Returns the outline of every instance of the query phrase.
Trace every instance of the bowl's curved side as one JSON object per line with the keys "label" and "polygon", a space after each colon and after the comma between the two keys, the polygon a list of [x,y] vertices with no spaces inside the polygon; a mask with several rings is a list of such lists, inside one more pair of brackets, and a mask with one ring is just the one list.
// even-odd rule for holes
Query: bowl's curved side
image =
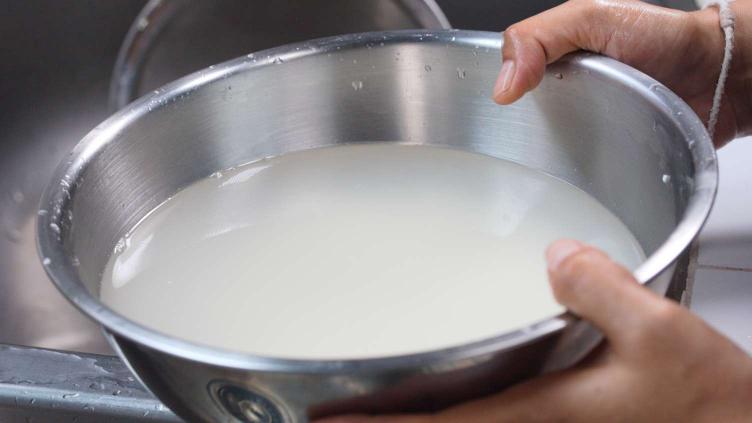
{"label": "bowl's curved side", "polygon": [[[388,358],[319,361],[267,358],[212,348],[177,339],[136,323],[106,307],[87,287],[82,274],[95,281],[98,270],[76,256],[76,245],[71,234],[89,224],[94,231],[112,215],[98,216],[99,221],[86,220],[92,215],[79,208],[74,220],[75,199],[85,191],[89,199],[97,198],[91,179],[102,189],[132,184],[115,177],[134,178],[133,189],[149,188],[133,169],[125,166],[120,173],[106,173],[113,167],[123,166],[115,153],[136,155],[142,148],[152,155],[166,154],[142,133],[121,151],[112,150],[133,127],[161,119],[159,113],[175,113],[173,120],[181,117],[181,109],[194,95],[207,100],[206,113],[225,110],[216,119],[239,118],[235,111],[222,109],[230,96],[222,84],[271,71],[272,80],[291,72],[283,66],[314,59],[335,61],[344,54],[360,72],[371,50],[386,46],[389,63],[403,72],[397,78],[374,67],[369,76],[401,88],[392,101],[401,100],[406,104],[385,102],[356,109],[366,116],[376,109],[378,120],[391,113],[407,116],[383,136],[397,136],[409,143],[428,143],[424,136],[436,137],[438,146],[469,149],[518,161],[539,169],[558,168],[557,176],[579,159],[587,172],[565,174],[564,178],[588,190],[587,178],[605,171],[563,151],[583,144],[575,132],[568,140],[570,147],[533,139],[522,130],[500,141],[486,123],[508,120],[541,136],[550,131],[526,115],[533,104],[544,118],[550,107],[567,107],[568,99],[557,95],[557,83],[578,84],[581,99],[591,98],[586,86],[589,78],[627,95],[625,102],[638,109],[633,114],[643,122],[654,114],[657,143],[635,135],[636,129],[623,125],[624,137],[592,154],[614,157],[633,141],[639,148],[629,153],[660,163],[655,170],[636,160],[642,178],[666,171],[681,177],[674,186],[651,188],[655,196],[676,194],[676,204],[662,204],[663,221],[679,223],[666,241],[654,247],[650,259],[634,272],[639,279],[663,294],[675,260],[698,233],[711,207],[717,182],[714,151],[703,126],[688,106],[654,80],[608,58],[590,55],[573,55],[552,66],[542,87],[516,106],[496,109],[481,90],[491,86],[497,70],[501,40],[498,34],[466,31],[409,31],[348,35],[282,47],[224,63],[189,76],[135,102],[93,130],[60,166],[42,200],[38,222],[38,246],[48,274],[66,298],[107,329],[124,357],[152,390],[179,413],[207,419],[243,406],[224,402],[245,399],[258,409],[277,404],[281,412],[300,419],[308,410],[316,416],[351,410],[430,409],[496,389],[540,372],[566,367],[585,355],[600,338],[590,325],[564,314],[494,338],[442,350]],[[424,101],[412,99],[410,89],[420,89],[428,71],[445,87],[458,87],[452,102],[469,112],[450,117],[455,110],[437,105],[437,130],[417,124],[427,118]],[[187,164],[195,173],[176,180],[184,184],[224,166],[236,165],[237,155],[281,153],[274,138],[260,148],[246,150],[248,141],[239,138],[230,153]],[[328,101],[345,103],[362,100],[362,92],[350,86],[352,76],[337,66],[321,72],[343,82]],[[346,142],[362,135],[363,129],[342,121],[343,131],[319,130],[324,143]],[[623,186],[618,180],[591,189],[618,206],[619,198],[608,196],[608,186]],[[582,116],[565,113],[557,118],[565,129]],[[603,133],[619,120],[602,123],[593,122]],[[97,254],[107,258],[109,245],[99,243]],[[455,64],[449,52],[471,66],[466,69]],[[422,92],[438,102],[447,93]],[[126,159],[131,164],[151,159],[145,155]],[[685,154],[683,158],[669,156],[672,147]],[[136,212],[148,212],[148,203],[139,203]],[[405,56],[394,55],[390,49],[404,48]],[[290,149],[310,148],[310,144],[291,144]],[[432,70],[421,61],[430,59],[436,61]],[[235,88],[232,95],[237,103],[242,92]],[[256,100],[258,84],[247,95]],[[119,212],[119,200],[110,211]],[[485,144],[472,137],[486,138]]]}
{"label": "bowl's curved side", "polygon": [[[59,166],[41,201],[39,218],[37,222],[38,249],[48,275],[64,296],[84,313],[114,333],[173,355],[230,368],[254,368],[269,371],[335,372],[345,369],[388,369],[432,363],[440,365],[526,344],[539,337],[561,330],[567,323],[567,318],[552,318],[511,333],[463,346],[425,353],[380,359],[317,361],[268,358],[210,348],[171,337],[134,322],[104,305],[83,280],[83,260],[78,261],[71,236],[74,223],[89,225],[93,223],[73,219],[74,200],[81,189],[94,178],[86,173],[105,155],[111,153],[106,150],[131,128],[161,109],[180,106],[180,102],[207,87],[233,76],[273,68],[280,63],[291,63],[298,59],[314,56],[327,56],[346,51],[370,49],[374,45],[392,46],[430,44],[465,49],[467,54],[483,46],[486,54],[498,51],[502,39],[495,32],[453,31],[402,31],[338,36],[274,49],[224,63],[185,77],[131,104],[91,131]],[[117,177],[130,178],[135,170],[129,167]],[[97,253],[106,257],[110,252],[97,247]],[[88,268],[89,276],[97,276],[96,272]],[[458,78],[456,69],[452,69],[453,78]]]}
{"label": "bowl's curved side", "polygon": [[121,356],[140,377],[149,389],[173,411],[188,421],[224,421],[231,415],[243,421],[253,422],[252,417],[243,414],[250,408],[270,422],[304,422],[312,419],[341,414],[379,414],[403,412],[431,412],[461,402],[491,394],[540,373],[550,359],[550,354],[561,337],[559,333],[537,339],[535,342],[491,355],[487,359],[467,361],[444,367],[431,366],[384,370],[367,369],[322,373],[298,372],[266,372],[252,369],[238,370],[177,357],[110,333],[111,338]]}

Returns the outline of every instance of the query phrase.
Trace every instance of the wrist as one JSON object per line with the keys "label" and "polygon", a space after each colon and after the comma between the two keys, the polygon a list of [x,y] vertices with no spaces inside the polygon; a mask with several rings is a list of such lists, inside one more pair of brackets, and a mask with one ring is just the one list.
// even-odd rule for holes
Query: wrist
{"label": "wrist", "polygon": [[[721,123],[726,126],[731,137],[747,135],[752,133],[752,104],[748,101],[752,96],[752,24],[752,0],[738,0],[730,4],[735,17],[734,43],[731,63],[722,103],[722,109],[728,110],[734,119]],[[706,69],[706,74],[714,88],[720,74],[726,40],[724,36],[724,32],[720,25],[720,19],[718,7],[711,7],[692,13],[696,26],[699,51],[704,52],[705,60],[701,69]],[[707,115],[701,117],[707,120]]]}

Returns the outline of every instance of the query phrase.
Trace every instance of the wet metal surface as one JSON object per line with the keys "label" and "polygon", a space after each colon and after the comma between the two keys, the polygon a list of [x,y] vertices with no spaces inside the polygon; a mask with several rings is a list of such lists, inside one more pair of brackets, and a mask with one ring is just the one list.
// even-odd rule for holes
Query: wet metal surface
{"label": "wet metal surface", "polygon": [[78,353],[64,353],[48,350],[11,346],[0,346],[0,421],[5,423],[22,422],[130,422],[136,419],[154,422],[176,422],[180,420],[140,385],[117,357]]}

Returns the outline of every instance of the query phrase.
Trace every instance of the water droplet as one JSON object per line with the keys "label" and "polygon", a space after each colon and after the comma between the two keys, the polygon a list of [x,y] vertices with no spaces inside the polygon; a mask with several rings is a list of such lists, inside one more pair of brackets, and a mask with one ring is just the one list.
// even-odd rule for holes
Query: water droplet
{"label": "water droplet", "polygon": [[561,80],[563,79],[563,74],[561,73],[555,73],[554,76],[556,79]]}
{"label": "water droplet", "polygon": [[432,71],[432,67],[430,65],[426,64],[424,67],[424,68],[426,72],[430,72]]}
{"label": "water droplet", "polygon": [[664,174],[662,177],[662,182],[665,184],[669,184],[671,181],[671,176],[667,174]]}
{"label": "water droplet", "polygon": [[459,79],[464,80],[466,77],[466,72],[465,70],[461,68],[457,68],[456,71],[457,71],[457,75]]}
{"label": "water droplet", "polygon": [[362,89],[363,87],[363,81],[359,81],[359,80],[357,81],[352,81],[351,85],[355,91],[358,91]]}
{"label": "water droplet", "polygon": [[118,396],[120,395],[122,391],[120,390],[116,390],[111,394],[114,396]]}
{"label": "water droplet", "polygon": [[126,243],[125,238],[120,238],[116,243],[114,247],[113,252],[115,254],[119,254],[125,249],[126,245]]}
{"label": "water droplet", "polygon": [[[477,58],[478,54],[477,51],[472,51],[473,56],[476,56]],[[477,49],[477,46],[476,47]]]}
{"label": "water droplet", "polygon": [[51,259],[47,257],[44,257],[42,262],[44,266],[47,266],[51,264]]}
{"label": "water droplet", "polygon": [[454,37],[453,35],[451,38],[451,41],[455,41],[456,39],[455,35]]}
{"label": "water droplet", "polygon": [[79,396],[79,394],[77,393],[71,393],[67,394],[63,394],[62,397],[63,399],[74,398]]}
{"label": "water droplet", "polygon": [[79,267],[80,265],[80,259],[79,261],[78,257],[74,256],[71,260],[71,264],[75,267]]}
{"label": "water droplet", "polygon": [[61,231],[60,232],[60,228],[56,223],[52,222],[54,223],[50,223],[49,226],[52,231],[59,235]]}
{"label": "water droplet", "polygon": [[37,211],[37,215],[40,216],[46,216],[48,213],[48,211],[44,209],[40,209]]}
{"label": "water droplet", "polygon": [[223,177],[223,173],[221,171],[217,171],[208,176],[210,177],[209,178],[217,179]]}
{"label": "water droplet", "polygon": [[256,56],[255,55],[254,53],[251,53],[247,55],[247,58],[252,59]]}
{"label": "water droplet", "polygon": [[137,23],[137,29],[138,31],[142,31],[146,29],[149,24],[149,22],[148,18],[144,17],[142,17]]}
{"label": "water droplet", "polygon": [[283,64],[284,62],[284,60],[282,58],[278,57],[276,57],[273,62],[275,63],[273,64]]}

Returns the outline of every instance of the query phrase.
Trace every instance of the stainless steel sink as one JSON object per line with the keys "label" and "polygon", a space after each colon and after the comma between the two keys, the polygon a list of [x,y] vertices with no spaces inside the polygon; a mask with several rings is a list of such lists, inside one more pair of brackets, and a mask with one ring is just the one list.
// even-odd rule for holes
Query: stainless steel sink
{"label": "stainless steel sink", "polygon": [[[138,0],[113,2],[74,0],[5,1],[0,8],[0,44],[3,58],[0,62],[0,235],[0,353],[13,358],[0,361],[0,387],[34,385],[59,366],[72,366],[84,359],[104,364],[90,368],[99,381],[125,383],[110,379],[128,374],[115,358],[69,354],[63,357],[48,351],[2,346],[8,344],[90,353],[113,354],[98,329],[62,298],[47,279],[36,253],[34,227],[39,197],[55,166],[80,138],[108,115],[108,87],[117,52],[128,29],[146,1]],[[304,0],[225,0],[209,2],[188,2],[163,33],[148,55],[138,92],[143,93],[187,73],[250,52],[295,41],[342,33],[418,27],[416,21],[397,0],[329,0],[321,3]],[[556,5],[561,0],[497,1],[437,0],[455,28],[501,30],[516,21]],[[21,415],[2,413],[7,395],[0,392],[0,421],[23,421]],[[655,3],[684,8],[692,7],[692,0],[669,0]],[[146,418],[172,419],[167,411],[146,413]],[[14,368],[28,370],[27,379],[14,378]],[[148,394],[129,385],[134,391],[133,398],[149,398]],[[21,367],[25,357],[42,365]],[[72,381],[65,390],[85,389]],[[36,391],[28,391],[32,399]]]}

